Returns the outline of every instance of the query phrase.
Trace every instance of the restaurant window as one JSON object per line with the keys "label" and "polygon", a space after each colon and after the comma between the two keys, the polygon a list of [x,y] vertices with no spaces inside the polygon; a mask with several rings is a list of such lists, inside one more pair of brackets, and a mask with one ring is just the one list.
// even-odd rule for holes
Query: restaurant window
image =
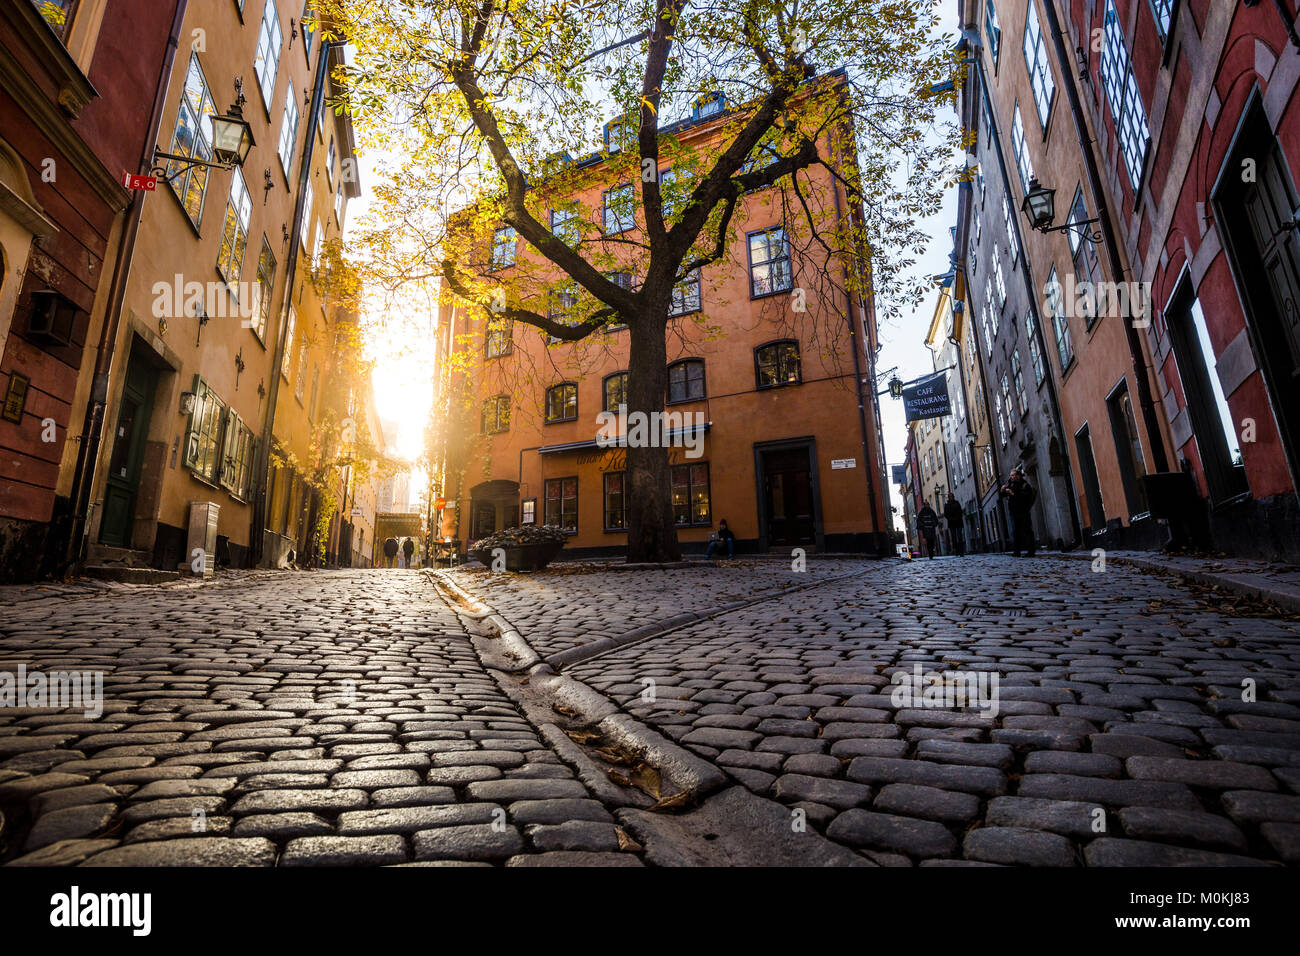
{"label": "restaurant window", "polygon": [[487,398],[483,403],[481,415],[481,432],[486,435],[498,434],[508,431],[510,418],[510,399],[508,395],[501,395]]}
{"label": "restaurant window", "polygon": [[748,242],[751,294],[752,298],[789,290],[792,284],[789,244],[784,230],[781,226],[748,235]]}
{"label": "restaurant window", "polygon": [[627,530],[626,472],[618,472],[608,472],[603,475],[604,527],[607,531]]}
{"label": "restaurant window", "polygon": [[537,498],[528,498],[521,501],[521,525],[536,525],[536,514]]}
{"label": "restaurant window", "polygon": [[[192,53],[169,151],[173,154],[207,162],[211,161],[212,119],[216,113],[207,83],[196,54]],[[192,166],[182,172],[183,162],[169,159],[165,177],[196,228],[200,223],[210,168],[200,165]]]}
{"label": "restaurant window", "polygon": [[576,476],[546,480],[544,488],[545,492],[544,518],[545,524],[559,527],[566,531],[576,532],[578,517],[578,480]]}
{"label": "restaurant window", "polygon": [[765,388],[801,383],[801,367],[798,344],[791,340],[767,344],[756,350],[757,387]]}
{"label": "restaurant window", "polygon": [[603,381],[603,410],[617,413],[620,407],[627,405],[627,390],[628,372],[619,372],[607,376]]}
{"label": "restaurant window", "polygon": [[706,393],[705,386],[705,363],[698,359],[689,359],[673,363],[668,368],[668,385],[667,404],[703,399]]}
{"label": "restaurant window", "polygon": [[573,383],[561,383],[547,389],[545,400],[545,423],[555,423],[576,420],[577,416],[577,386]]}
{"label": "restaurant window", "polygon": [[672,492],[674,520],[677,525],[712,525],[710,502],[709,472],[708,463],[698,463],[672,467]]}

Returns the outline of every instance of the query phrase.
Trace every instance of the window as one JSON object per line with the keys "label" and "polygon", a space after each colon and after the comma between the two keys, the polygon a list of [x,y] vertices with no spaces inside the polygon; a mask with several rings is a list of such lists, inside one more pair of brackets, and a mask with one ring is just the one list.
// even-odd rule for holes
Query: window
{"label": "window", "polygon": [[335,140],[332,135],[329,141],[326,170],[329,183],[332,189],[334,185],[336,158],[337,157]]}
{"label": "window", "polygon": [[1141,180],[1149,137],[1149,132],[1144,106],[1141,100],[1117,11],[1112,0],[1107,0],[1104,24],[1100,69],[1102,82],[1114,121],[1120,149],[1132,187],[1136,190]]}
{"label": "window", "polygon": [[789,246],[783,227],[774,228],[748,235],[751,290],[751,297],[758,297],[788,290],[792,287]]}
{"label": "window", "polygon": [[603,381],[603,411],[617,412],[620,407],[627,405],[627,384],[628,376],[627,372],[619,372],[607,376]]}
{"label": "window", "polygon": [[[314,14],[310,7],[310,1],[304,5],[299,21],[302,29],[304,54],[308,63],[310,63],[311,50],[316,32],[314,28]],[[272,4],[275,0],[268,0]]]}
{"label": "window", "polygon": [[[550,292],[548,304],[548,317],[554,321],[568,324],[573,316],[573,312],[577,305],[578,297],[578,286],[574,283],[566,283]],[[557,341],[552,337],[553,341]]]}
{"label": "window", "polygon": [[627,146],[632,137],[632,124],[627,117],[621,117],[605,124],[604,131],[604,139],[607,149],[612,152],[616,152]]}
{"label": "window", "polygon": [[522,510],[521,515],[521,525],[536,525],[536,512],[537,498],[526,498],[521,503]]}
{"label": "window", "polygon": [[544,515],[545,524],[559,527],[566,531],[577,532],[578,505],[577,492],[578,481],[577,476],[546,480],[544,487],[545,492]]}
{"label": "window", "polygon": [[[206,80],[199,65],[197,55],[192,54],[169,152],[202,161],[211,161],[212,118],[216,113]],[[193,166],[183,172],[175,173],[184,164],[169,160],[166,174],[173,190],[195,227],[200,223],[210,169],[202,166]]]}
{"label": "window", "polygon": [[315,422],[318,403],[319,393],[320,371],[319,364],[313,367],[312,381],[308,406],[308,415],[309,421]]}
{"label": "window", "polygon": [[678,183],[678,176],[675,168],[667,168],[660,171],[659,177],[662,216],[665,221],[676,214],[684,198],[682,194],[683,188]]}
{"label": "window", "polygon": [[287,382],[292,365],[292,356],[296,326],[296,308],[290,303],[289,313],[286,330],[285,346],[282,358],[281,375]]}
{"label": "window", "polygon": [[1008,432],[1014,427],[1014,418],[1009,375],[1005,371],[1001,378],[1001,393],[999,405],[999,416],[1001,422],[1001,409],[1005,407],[1006,417],[1004,426]]}
{"label": "window", "polygon": [[269,244],[264,235],[258,261],[257,282],[258,286],[254,298],[252,316],[248,323],[260,340],[265,341],[266,328],[271,309],[271,302],[277,263]]}
{"label": "window", "polygon": [[1030,78],[1033,95],[1041,126],[1046,129],[1054,94],[1054,83],[1047,54],[1046,46],[1034,1],[1029,0],[1023,44],[1023,50]]}
{"label": "window", "polygon": [[603,475],[604,529],[610,531],[627,530],[627,516],[626,477],[623,471],[608,472]]}
{"label": "window", "polygon": [[481,418],[481,432],[486,435],[499,434],[509,430],[510,409],[510,399],[508,395],[501,395],[488,398],[483,404]]}
{"label": "window", "polygon": [[722,113],[725,108],[725,97],[720,93],[712,93],[701,97],[697,100],[694,110],[694,119],[701,120]]}
{"label": "window", "polygon": [[61,39],[66,40],[77,0],[31,0],[38,12],[56,35]]}
{"label": "window", "polygon": [[267,0],[264,10],[259,32],[254,68],[264,107],[269,116],[283,38],[275,0]]}
{"label": "window", "polygon": [[[1087,328],[1091,329],[1100,315],[1104,314],[1106,308],[1104,287],[1101,283],[1101,273],[1099,259],[1095,245],[1087,241],[1075,230],[1067,230],[1073,257],[1074,267]],[[1081,186],[1076,191],[1068,219],[1072,223],[1082,223],[1089,218]]]}
{"label": "window", "polygon": [[689,359],[671,364],[668,368],[668,404],[703,399],[705,395],[705,369],[703,360]]}
{"label": "window", "polygon": [[505,318],[495,318],[488,321],[485,336],[485,353],[487,358],[494,358],[511,354],[513,338],[512,320]]}
{"label": "window", "polygon": [[220,245],[218,250],[217,269],[224,279],[233,286],[240,278],[244,254],[246,249],[251,212],[251,202],[240,168],[232,171],[231,186]]}
{"label": "window", "polygon": [[1047,284],[1049,308],[1052,314],[1052,324],[1058,352],[1060,366],[1062,374],[1073,360],[1073,355],[1067,318],[1065,312],[1061,287],[1056,275],[1056,271],[1053,267]]}
{"label": "window", "polygon": [[606,234],[616,234],[633,228],[635,224],[634,215],[634,188],[630,183],[606,190],[603,194],[603,216],[604,230]]}
{"label": "window", "polygon": [[[1011,366],[1015,389],[1021,416],[1024,417],[1028,412],[1027,396],[1019,353],[1019,349],[1014,349],[1011,356]],[[1032,341],[1032,334],[1029,339]]]}
{"label": "window", "polygon": [[1028,341],[1032,368],[1033,368],[1036,387],[1041,386],[1045,376],[1045,367],[1042,354],[1035,335],[1027,322],[1027,328],[1029,332]]}
{"label": "window", "polygon": [[513,227],[506,226],[496,230],[493,235],[490,267],[491,271],[499,270],[516,264],[517,232]]}
{"label": "window", "polygon": [[1014,111],[1012,129],[1012,142],[1015,161],[1024,193],[1028,194],[1031,180],[1034,176],[1033,166],[1028,153],[1020,110],[1017,103]]}
{"label": "window", "polygon": [[1002,203],[1004,218],[1004,222],[1007,238],[1013,269],[1018,261],[1019,246],[1012,209],[1008,199],[1004,194]]}
{"label": "window", "polygon": [[560,209],[552,209],[550,219],[551,231],[555,237],[571,247],[576,247],[580,241],[579,223],[577,210],[573,206]]}
{"label": "window", "polygon": [[1162,38],[1167,38],[1170,28],[1174,0],[1149,0],[1157,28]]}
{"label": "window", "polygon": [[997,63],[1000,45],[1000,32],[994,0],[985,0],[985,15],[984,24],[990,54],[995,67]]}
{"label": "window", "polygon": [[298,361],[295,377],[295,397],[299,404],[303,404],[306,393],[306,375],[309,356],[309,343],[305,341],[299,346]]}
{"label": "window", "polygon": [[981,323],[986,341],[986,354],[991,358],[993,350],[993,339],[997,332],[997,311],[994,305],[992,291],[992,283],[991,278],[986,277],[984,297],[984,306]]}
{"label": "window", "polygon": [[[995,256],[994,261],[993,277],[996,294],[996,302],[998,313],[1005,307],[1006,299],[1006,291],[1002,263],[1000,259]],[[997,334],[998,317],[996,313],[993,320],[994,326],[994,334]]]}
{"label": "window", "polygon": [[793,341],[782,341],[763,346],[756,350],[757,384],[759,388],[774,387],[799,383],[801,379],[800,357],[797,343]]}
{"label": "window", "polygon": [[334,211],[340,232],[342,232],[344,223],[345,199],[344,188],[341,181],[336,191],[334,207]]}
{"label": "window", "polygon": [[[298,109],[292,79],[288,83],[282,126],[279,140],[278,151],[281,167],[287,179],[290,175],[290,168],[296,144],[299,119]],[[267,1],[272,4],[273,0]]]}
{"label": "window", "polygon": [[314,183],[312,179],[308,178],[304,196],[300,222],[301,242],[304,249],[311,243],[311,230],[314,223],[312,212],[314,200]]}
{"label": "window", "polygon": [[709,484],[709,471],[707,462],[672,467],[672,492],[674,519],[677,525],[712,525]]}
{"label": "window", "polygon": [[678,316],[700,311],[701,305],[700,280],[700,271],[696,268],[686,277],[674,285],[669,311],[669,316]]}
{"label": "window", "polygon": [[563,383],[548,388],[546,392],[545,405],[545,420],[547,424],[577,420],[577,385],[572,383]]}
{"label": "window", "polygon": [[194,379],[194,404],[188,420],[184,464],[195,475],[211,483],[216,483],[220,468],[221,431],[226,408],[205,380],[196,375]]}
{"label": "window", "polygon": [[251,478],[254,436],[252,431],[242,420],[232,407],[227,409],[219,483],[237,498],[243,499],[247,496]]}

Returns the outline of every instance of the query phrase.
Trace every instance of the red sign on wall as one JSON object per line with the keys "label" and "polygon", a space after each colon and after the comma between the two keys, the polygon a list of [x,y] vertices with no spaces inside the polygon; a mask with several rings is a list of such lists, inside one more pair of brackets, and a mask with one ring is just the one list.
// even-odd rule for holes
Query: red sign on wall
{"label": "red sign on wall", "polygon": [[130,190],[142,191],[155,191],[157,182],[156,177],[129,173],[128,171],[123,173],[122,183],[124,187]]}

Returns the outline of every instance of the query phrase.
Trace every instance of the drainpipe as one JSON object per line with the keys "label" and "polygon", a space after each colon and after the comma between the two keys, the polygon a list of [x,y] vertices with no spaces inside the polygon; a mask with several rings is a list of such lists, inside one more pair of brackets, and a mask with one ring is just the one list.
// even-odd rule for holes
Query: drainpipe
{"label": "drainpipe", "polygon": [[[861,437],[863,464],[867,489],[867,502],[870,510],[873,546],[877,553],[883,553],[877,516],[874,483],[871,471],[877,466],[870,453],[866,412],[863,401],[863,379],[857,332],[853,316],[853,296],[846,283],[846,320],[849,330],[853,359],[855,388]],[[833,185],[837,225],[837,232],[843,217],[843,209],[838,185]],[[871,379],[871,392],[875,392],[874,375]],[[864,323],[864,334],[861,339],[865,346],[866,342]],[[885,508],[889,508],[886,499]]]}
{"label": "drainpipe", "polygon": [[[1092,146],[1093,141],[1086,124],[1063,38],[1062,30],[1053,2],[1043,3],[1061,74],[1061,83],[1069,101],[1072,119],[1080,146],[1112,273],[1117,278],[1129,273],[1123,264]],[[1169,464],[1151,390],[1148,369],[1137,330],[1131,321],[1125,321],[1124,326],[1141,407],[1155,466],[1158,472],[1168,472]]]}
{"label": "drainpipe", "polygon": [[283,300],[271,370],[271,382],[262,434],[257,446],[253,470],[257,480],[250,531],[251,563],[256,567],[264,556],[264,533],[267,502],[266,495],[269,476],[269,457],[285,352],[285,336],[302,241],[303,206],[315,148],[319,114],[332,51],[347,44],[345,39],[322,42],[314,84],[305,144],[298,177]]}
{"label": "drainpipe", "polygon": [[[92,386],[86,409],[70,495],[73,506],[73,525],[65,553],[63,572],[85,560],[87,516],[102,440],[112,363],[131,266],[146,194],[136,190],[128,207],[123,232],[115,258],[109,296],[99,340]],[[146,174],[152,169],[154,150],[161,125],[171,75],[188,0],[176,0],[172,23],[160,68],[149,125],[142,147],[139,170]]]}

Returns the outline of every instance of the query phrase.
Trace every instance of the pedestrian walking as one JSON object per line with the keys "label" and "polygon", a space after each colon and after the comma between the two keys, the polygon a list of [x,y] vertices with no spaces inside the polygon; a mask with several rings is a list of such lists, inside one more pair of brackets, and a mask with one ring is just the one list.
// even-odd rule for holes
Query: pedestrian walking
{"label": "pedestrian walking", "polygon": [[412,561],[415,549],[414,540],[408,536],[403,543],[402,549],[405,559],[405,568],[412,568]]}
{"label": "pedestrian walking", "polygon": [[949,493],[943,511],[943,515],[946,520],[954,553],[960,556],[965,556],[964,514],[961,506],[956,500],[953,494]]}
{"label": "pedestrian walking", "polygon": [[1019,557],[1023,548],[1029,557],[1034,557],[1036,549],[1036,541],[1033,529],[1031,508],[1036,498],[1036,491],[1027,481],[1018,467],[1011,471],[1008,483],[1001,488],[1001,495],[1007,499],[1012,525],[1012,554]]}
{"label": "pedestrian walking", "polygon": [[386,560],[386,566],[390,568],[393,567],[394,561],[399,549],[397,540],[393,537],[389,537],[384,541],[383,550]]}
{"label": "pedestrian walking", "polygon": [[728,559],[734,559],[734,546],[735,538],[734,534],[729,528],[726,520],[722,519],[719,523],[719,530],[711,536],[706,552],[706,560],[711,560],[715,549],[720,550],[725,546]]}
{"label": "pedestrian walking", "polygon": [[937,548],[939,521],[938,515],[927,501],[917,514],[917,525],[922,533],[929,559],[934,559]]}

